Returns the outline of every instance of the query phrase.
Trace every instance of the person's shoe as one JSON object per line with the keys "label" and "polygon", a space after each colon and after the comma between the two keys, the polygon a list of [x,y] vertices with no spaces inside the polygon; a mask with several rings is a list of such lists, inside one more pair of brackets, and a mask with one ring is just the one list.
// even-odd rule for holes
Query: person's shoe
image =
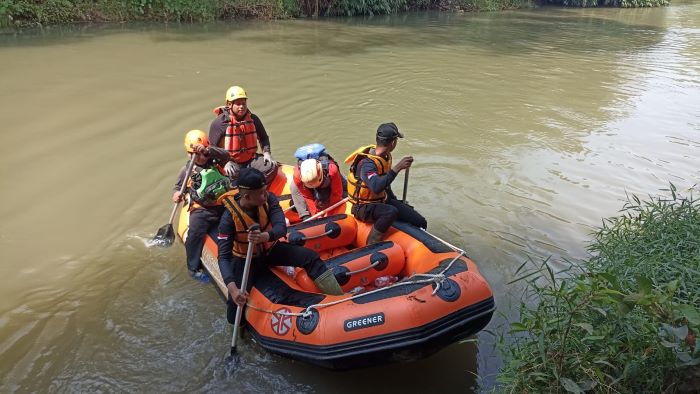
{"label": "person's shoe", "polygon": [[331,268],[330,268],[313,281],[322,293],[333,295],[340,295],[344,294],[344,293],[336,279]]}
{"label": "person's shoe", "polygon": [[369,233],[366,242],[366,246],[380,242],[383,238],[385,234],[381,232],[376,229],[377,228],[372,227],[371,231]]}
{"label": "person's shoe", "polygon": [[192,278],[203,283],[210,283],[211,279],[209,275],[205,272],[201,271],[190,271],[190,274]]}

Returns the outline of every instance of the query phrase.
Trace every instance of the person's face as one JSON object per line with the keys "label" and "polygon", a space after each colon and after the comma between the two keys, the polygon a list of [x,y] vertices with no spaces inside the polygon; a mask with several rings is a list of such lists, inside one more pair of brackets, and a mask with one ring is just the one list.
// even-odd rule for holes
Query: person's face
{"label": "person's face", "polygon": [[255,207],[262,206],[267,200],[268,194],[266,186],[263,186],[262,188],[255,190],[251,190],[247,191],[244,197],[245,202],[247,207]]}
{"label": "person's face", "polygon": [[228,103],[228,105],[235,117],[243,117],[247,111],[247,99],[245,98],[240,98]]}
{"label": "person's face", "polygon": [[208,157],[202,154],[197,153],[196,155],[195,153],[195,164],[201,166],[205,165],[208,160]]}

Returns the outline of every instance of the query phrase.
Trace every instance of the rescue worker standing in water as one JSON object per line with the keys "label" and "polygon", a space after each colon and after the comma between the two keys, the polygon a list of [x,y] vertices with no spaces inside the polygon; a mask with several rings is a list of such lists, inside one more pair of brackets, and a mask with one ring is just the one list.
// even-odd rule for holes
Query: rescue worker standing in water
{"label": "rescue worker standing in water", "polygon": [[[278,265],[303,267],[323,293],[339,295],[343,293],[331,269],[327,268],[316,252],[304,247],[276,241],[286,235],[287,229],[283,212],[275,195],[267,191],[264,175],[259,170],[252,168],[241,168],[238,178],[238,188],[222,196],[221,200],[225,208],[219,225],[218,244],[218,263],[220,272],[229,292],[227,316],[228,321],[233,325],[237,306],[244,306],[248,296],[247,289],[240,289],[249,241],[255,245],[250,273],[249,286],[255,284],[255,277],[270,266]],[[255,222],[261,227],[253,231],[248,231]]]}
{"label": "rescue worker standing in water", "polygon": [[[302,221],[342,200],[347,194],[347,182],[340,172],[338,165],[335,161],[326,151],[323,144],[314,143],[300,147],[295,153],[298,163],[294,168],[293,181],[290,186],[290,193],[295,207]],[[342,204],[326,215],[330,215],[344,212],[346,207]]]}
{"label": "rescue worker standing in water", "polygon": [[[225,94],[225,106],[215,108],[214,112],[217,116],[211,123],[209,131],[209,138],[213,145],[223,148],[228,151],[230,157],[229,161],[225,166],[225,172],[232,180],[236,179],[241,168],[246,167],[252,167],[261,171],[266,177],[268,184],[274,179],[277,173],[277,163],[272,159],[270,141],[268,134],[259,117],[251,112],[247,105],[248,96],[245,90],[239,86],[231,86]],[[257,153],[259,141],[262,151],[262,155]]]}
{"label": "rescue worker standing in water", "polygon": [[378,127],[376,137],[376,145],[371,145],[360,148],[354,152],[344,161],[350,165],[348,180],[348,194],[353,205],[352,213],[359,221],[374,223],[366,241],[368,245],[381,241],[385,233],[395,220],[403,221],[423,229],[427,228],[427,220],[409,205],[397,199],[390,186],[399,172],[412,166],[413,156],[403,157],[393,168],[391,152],[396,148],[398,138],[404,138],[394,123],[385,123]]}
{"label": "rescue worker standing in water", "polygon": [[[224,165],[228,160],[228,153],[223,149],[210,146],[207,136],[202,130],[191,130],[186,134],[184,144],[186,151],[191,154],[195,164],[187,184],[186,193],[190,196],[189,215],[189,225],[185,245],[188,270],[192,277],[205,283],[209,281],[209,277],[201,268],[201,255],[204,244],[205,235],[218,225],[224,207],[216,199],[230,189],[230,180],[220,172],[218,166]],[[183,167],[180,171],[172,198],[173,202],[179,202],[183,197],[179,191],[185,178],[186,167]]]}

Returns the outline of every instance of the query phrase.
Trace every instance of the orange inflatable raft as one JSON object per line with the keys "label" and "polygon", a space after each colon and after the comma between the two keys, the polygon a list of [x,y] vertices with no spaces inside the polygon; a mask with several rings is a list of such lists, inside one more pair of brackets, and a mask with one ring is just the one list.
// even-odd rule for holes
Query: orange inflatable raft
{"label": "orange inflatable raft", "polygon": [[[364,244],[371,225],[358,221],[351,214],[339,214],[289,226],[286,242],[303,246],[317,251],[334,273],[346,295],[334,296],[321,293],[303,270],[290,267],[275,267],[268,274],[259,276],[251,291],[245,312],[246,328],[254,341],[270,352],[332,369],[347,369],[392,361],[416,359],[432,353],[447,345],[476,333],[488,324],[495,309],[492,291],[475,264],[463,251],[450,245],[425,231],[400,222],[394,224],[382,242],[368,246]],[[217,250],[215,239],[208,236],[205,242],[202,260],[222,294],[227,294],[216,260]],[[290,208],[289,187],[292,171],[291,166],[281,166],[278,176],[269,189],[279,196],[283,209]],[[178,233],[183,240],[186,235],[188,214],[184,208],[179,218]],[[298,220],[291,209],[286,212],[291,222]]]}

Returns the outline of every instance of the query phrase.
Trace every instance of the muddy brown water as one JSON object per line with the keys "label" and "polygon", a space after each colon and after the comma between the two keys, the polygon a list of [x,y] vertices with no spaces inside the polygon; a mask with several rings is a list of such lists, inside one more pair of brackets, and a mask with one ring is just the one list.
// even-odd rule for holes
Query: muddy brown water
{"label": "muddy brown water", "polygon": [[[415,13],[388,17],[185,25],[132,25],[55,28],[0,35],[0,118],[2,122],[0,232],[0,391],[5,392],[374,392],[471,392],[493,387],[500,362],[490,333],[479,334],[479,343],[456,344],[422,361],[338,373],[271,356],[246,339],[239,347],[245,363],[233,373],[222,366],[231,339],[222,303],[214,287],[193,282],[186,274],[183,246],[148,250],[143,243],[168,219],[170,189],[185,158],[181,143],[187,129],[208,127],[214,107],[221,104],[226,87],[238,83],[248,90],[251,108],[260,115],[271,136],[274,158],[290,163],[297,146],[318,141],[340,158],[372,140],[377,124],[393,120],[406,135],[396,153],[415,155],[407,198],[429,219],[429,231],[467,250],[494,288],[499,309],[507,316],[519,293],[508,283],[522,261],[548,258],[557,268],[586,258],[586,244],[601,218],[617,214],[627,194],[657,194],[672,181],[683,192],[697,183],[700,111],[700,3],[675,1],[672,6],[654,9],[546,9],[480,14]],[[498,316],[488,328],[503,333]]]}

